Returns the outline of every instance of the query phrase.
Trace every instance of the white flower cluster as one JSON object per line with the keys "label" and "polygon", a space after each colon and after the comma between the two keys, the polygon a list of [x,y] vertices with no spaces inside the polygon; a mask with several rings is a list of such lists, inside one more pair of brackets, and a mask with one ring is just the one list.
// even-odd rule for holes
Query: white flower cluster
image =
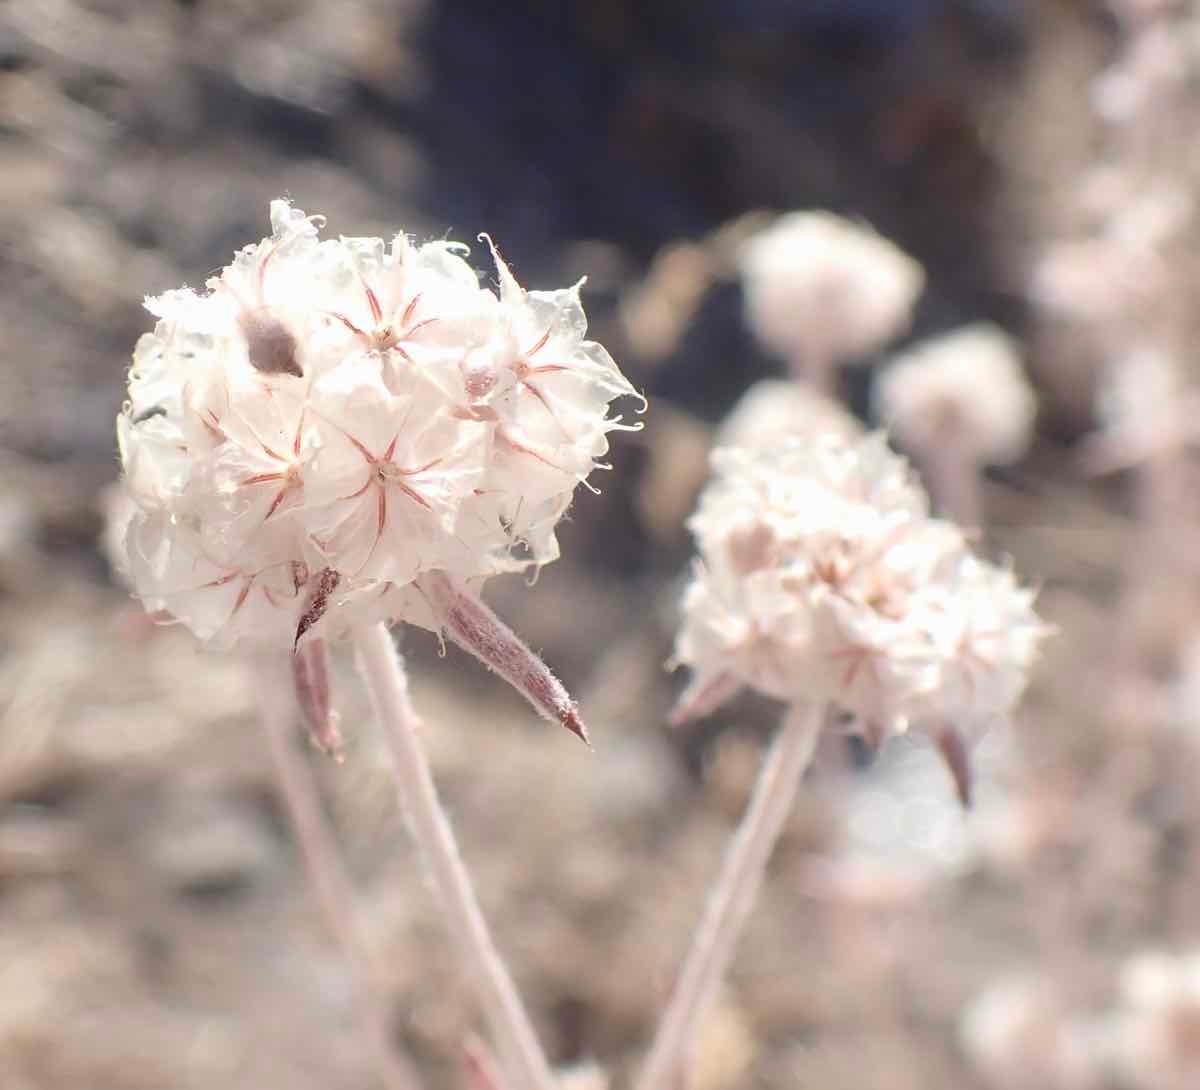
{"label": "white flower cluster", "polygon": [[271,204],[272,237],[242,249],[202,293],[183,288],[146,301],[159,322],[137,345],[118,433],[127,489],[135,502],[122,533],[129,577],[148,609],[166,611],[204,639],[224,647],[242,641],[288,648],[316,624],[329,636],[366,621],[401,617],[436,629],[441,623],[417,584],[429,572],[472,586],[489,576],[556,559],[555,525],[608,446],[607,432],[629,426],[607,412],[614,398],[637,395],[602,346],[585,339],[586,321],[576,288],[526,293],[496,254],[499,293],[482,288],[459,243],[414,244],[408,237],[319,239],[320,221],[279,200]]}
{"label": "white flower cluster", "polygon": [[856,418],[837,401],[808,386],[792,381],[776,379],[763,379],[748,388],[721,423],[714,442],[717,447],[742,447],[763,450],[776,449],[791,439],[804,439],[830,432],[848,440],[862,435],[862,427]]}
{"label": "white flower cluster", "polygon": [[828,701],[854,714],[863,730],[877,740],[915,725],[970,738],[1011,712],[1026,684],[1026,674],[1045,629],[1033,611],[1033,592],[1019,588],[1010,572],[977,559],[955,525],[928,517],[928,501],[903,462],[878,433],[850,443],[829,435],[773,451],[719,450],[713,456],[715,475],[690,523],[698,542],[699,562],[684,601],[684,618],[676,648],[676,659],[695,674],[677,719],[705,713],[745,684],[787,702]]}
{"label": "white flower cluster", "polygon": [[747,241],[740,259],[749,325],[765,347],[786,357],[811,352],[838,362],[873,352],[908,327],[914,304],[924,288],[925,276],[920,264],[866,226],[860,226],[826,212],[794,212],[781,217],[772,225]]}
{"label": "white flower cluster", "polygon": [[972,458],[979,465],[1006,465],[1019,461],[1031,444],[1037,400],[1025,374],[1015,341],[991,323],[976,323],[923,342],[895,359],[877,380],[874,393],[878,415],[899,440],[914,451],[928,451],[946,443],[957,454]]}

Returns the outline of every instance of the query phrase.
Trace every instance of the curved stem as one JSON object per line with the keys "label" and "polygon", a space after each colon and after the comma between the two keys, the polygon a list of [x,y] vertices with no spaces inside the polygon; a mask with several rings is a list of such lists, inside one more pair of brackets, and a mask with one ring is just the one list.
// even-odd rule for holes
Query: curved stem
{"label": "curved stem", "polygon": [[263,664],[263,668],[279,675],[279,686],[259,686],[260,716],[278,783],[324,923],[341,949],[351,971],[357,999],[377,1058],[379,1073],[387,1090],[414,1090],[419,1084],[410,1062],[398,1050],[391,1036],[387,1008],[356,922],[353,887],[340,860],[339,848],[322,807],[311,767],[295,747],[296,725],[292,701],[276,699],[278,693],[285,693],[292,680],[273,664]]}
{"label": "curved stem", "polygon": [[386,625],[378,624],[355,634],[360,665],[390,749],[400,803],[443,908],[447,927],[480,993],[484,1014],[513,1085],[525,1090],[553,1090],[555,1085],[550,1066],[537,1040],[533,1026],[491,936],[438,795],[418,736],[419,720],[413,711],[403,668]]}
{"label": "curved stem", "polygon": [[764,880],[767,863],[797,796],[800,780],[812,757],[825,710],[816,704],[792,707],[776,737],[758,775],[751,801],[724,859],[716,885],[712,888],[701,920],[647,1060],[635,1085],[636,1090],[663,1090],[685,1084],[685,1068],[699,1028],[713,1002]]}

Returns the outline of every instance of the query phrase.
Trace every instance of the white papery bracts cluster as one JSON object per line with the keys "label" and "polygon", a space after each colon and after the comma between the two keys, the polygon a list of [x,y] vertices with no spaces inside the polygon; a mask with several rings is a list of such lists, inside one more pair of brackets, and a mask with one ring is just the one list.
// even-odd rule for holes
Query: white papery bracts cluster
{"label": "white papery bracts cluster", "polygon": [[557,558],[556,523],[607,450],[609,431],[635,427],[608,413],[614,398],[637,395],[603,347],[585,339],[586,321],[577,289],[526,293],[494,251],[500,290],[483,289],[456,242],[413,243],[408,237],[319,239],[320,220],[277,200],[271,204],[272,236],[242,250],[203,292],[181,289],[146,301],[159,323],[137,345],[118,432],[126,485],[136,504],[123,535],[129,577],[146,607],[171,615],[209,644],[288,648],[380,619],[400,619],[443,631],[457,593],[499,573],[525,570]]}
{"label": "white papery bracts cluster", "polygon": [[676,722],[706,714],[747,685],[785,702],[820,701],[852,713],[859,730],[875,743],[917,724],[938,738],[964,797],[967,791],[966,744],[1012,711],[1025,686],[1028,669],[1045,629],[1033,610],[1033,593],[1020,588],[1010,572],[976,558],[957,526],[929,517],[928,501],[903,460],[890,451],[882,434],[850,442],[828,435],[771,452],[724,449],[713,453],[714,477],[690,523],[700,555],[683,603],[684,616],[675,651],[675,661],[691,668],[693,679],[675,711]]}

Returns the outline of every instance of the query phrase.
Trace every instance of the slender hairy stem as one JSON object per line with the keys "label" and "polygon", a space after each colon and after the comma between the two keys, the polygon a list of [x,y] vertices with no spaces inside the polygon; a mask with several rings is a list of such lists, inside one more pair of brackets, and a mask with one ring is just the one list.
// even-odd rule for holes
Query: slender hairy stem
{"label": "slender hairy stem", "polygon": [[635,1090],[660,1090],[686,1084],[684,1068],[693,1048],[698,1030],[713,1001],[762,884],[768,860],[794,802],[802,775],[811,759],[825,713],[821,705],[797,705],[789,713],[763,763],[748,808],[726,854],[717,883],[711,890],[703,915],[646,1062],[637,1081]]}
{"label": "slender hairy stem", "polygon": [[400,802],[442,905],[448,929],[480,993],[484,1013],[512,1084],[522,1090],[553,1090],[555,1083],[547,1060],[537,1040],[532,1024],[491,936],[437,793],[418,735],[419,722],[411,707],[406,678],[388,629],[382,624],[360,631],[355,638],[361,666],[378,717],[389,743]]}
{"label": "slender hairy stem", "polygon": [[293,702],[278,698],[278,692],[286,693],[291,681],[290,673],[278,668],[279,686],[259,686],[261,719],[267,738],[276,776],[320,911],[331,934],[339,945],[351,971],[357,999],[377,1060],[379,1073],[387,1090],[416,1090],[419,1084],[411,1063],[398,1050],[391,1037],[386,1006],[356,922],[353,888],[340,860],[338,848],[322,806],[311,767],[294,746],[297,736]]}

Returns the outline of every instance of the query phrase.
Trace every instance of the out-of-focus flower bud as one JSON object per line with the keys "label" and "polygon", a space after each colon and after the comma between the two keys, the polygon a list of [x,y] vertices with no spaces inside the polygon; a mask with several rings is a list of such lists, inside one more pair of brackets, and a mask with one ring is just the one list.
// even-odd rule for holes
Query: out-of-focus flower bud
{"label": "out-of-focus flower bud", "polygon": [[740,261],[749,327],[767,349],[789,360],[795,368],[820,385],[828,383],[827,370],[837,363],[858,359],[880,348],[908,328],[915,303],[925,284],[922,266],[872,230],[826,212],[799,212],[786,215],[744,243]]}
{"label": "out-of-focus flower bud", "polygon": [[925,453],[945,444],[957,456],[970,458],[975,466],[1008,464],[1018,461],[1030,446],[1037,401],[1024,372],[1015,342],[997,327],[981,322],[926,341],[896,358],[876,382],[875,398],[878,417],[909,450]]}

